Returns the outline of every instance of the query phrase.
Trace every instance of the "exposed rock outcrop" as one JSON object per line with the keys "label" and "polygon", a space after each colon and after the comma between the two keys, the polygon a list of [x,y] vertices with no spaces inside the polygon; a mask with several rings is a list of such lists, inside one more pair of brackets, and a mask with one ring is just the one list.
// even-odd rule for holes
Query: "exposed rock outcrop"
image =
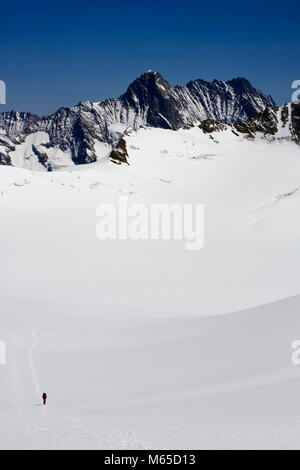
{"label": "exposed rock outcrop", "polygon": [[129,164],[128,161],[129,156],[128,153],[127,149],[126,142],[122,137],[116,146],[112,151],[110,155],[110,158],[113,163],[120,164],[124,163]]}

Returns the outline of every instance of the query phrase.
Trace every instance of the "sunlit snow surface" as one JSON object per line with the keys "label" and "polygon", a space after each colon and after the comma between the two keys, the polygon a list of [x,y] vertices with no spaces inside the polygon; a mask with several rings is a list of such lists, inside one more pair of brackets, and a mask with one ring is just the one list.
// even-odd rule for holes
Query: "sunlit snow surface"
{"label": "sunlit snow surface", "polygon": [[[299,289],[300,252],[299,247],[300,225],[300,148],[289,142],[266,143],[263,139],[251,142],[232,135],[231,131],[213,134],[213,139],[196,129],[176,131],[141,129],[126,137],[130,165],[116,166],[108,160],[53,173],[35,172],[9,167],[0,167],[1,319],[0,339],[7,342],[7,366],[0,366],[0,448],[121,448],[300,448],[300,369],[291,363],[291,342],[300,337],[300,304]],[[96,237],[96,207],[103,202],[117,202],[120,195],[127,195],[131,202],[204,203],[206,208],[205,245],[201,252],[187,252],[182,241],[99,241]],[[50,399],[46,408],[40,407],[41,395],[46,390]]]}

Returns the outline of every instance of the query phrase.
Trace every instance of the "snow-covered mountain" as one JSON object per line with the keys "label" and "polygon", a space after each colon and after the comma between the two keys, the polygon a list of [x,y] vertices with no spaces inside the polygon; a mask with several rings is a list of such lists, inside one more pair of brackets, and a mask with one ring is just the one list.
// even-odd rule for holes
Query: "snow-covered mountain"
{"label": "snow-covered mountain", "polygon": [[272,98],[255,89],[245,78],[238,78],[225,82],[215,80],[211,83],[203,80],[190,81],[186,86],[171,86],[158,72],[148,71],[135,80],[119,98],[96,102],[82,102],[73,107],[61,108],[53,115],[41,117],[28,113],[8,112],[0,114],[0,163],[17,165],[27,167],[36,162],[37,166],[41,164],[49,170],[64,166],[66,162],[80,164],[93,162],[109,153],[128,126],[136,128],[142,125],[175,130],[187,125],[193,125],[207,119],[211,119],[223,123],[240,122],[254,117],[267,107],[275,104]]}
{"label": "snow-covered mountain", "polygon": [[[256,116],[245,121],[230,124],[226,124],[210,119],[206,119],[196,126],[185,126],[185,129],[199,128],[199,134],[204,134],[208,136],[210,140],[222,148],[224,141],[223,133],[226,139],[231,141],[245,139],[252,141],[262,139],[271,142],[276,140],[280,141],[284,140],[294,142],[300,144],[300,105],[289,103],[282,107],[273,106],[267,108]],[[127,130],[112,151],[109,158],[115,163],[130,163],[130,157],[126,142],[126,136],[132,134],[131,130]],[[175,135],[172,141],[176,141]]]}

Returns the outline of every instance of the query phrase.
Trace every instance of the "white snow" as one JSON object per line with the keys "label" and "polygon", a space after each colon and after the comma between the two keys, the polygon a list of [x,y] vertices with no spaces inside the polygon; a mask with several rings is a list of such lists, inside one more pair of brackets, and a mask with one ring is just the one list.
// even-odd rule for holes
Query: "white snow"
{"label": "white snow", "polygon": [[96,141],[94,145],[94,147],[95,153],[97,157],[97,161],[101,161],[106,159],[109,155],[111,153],[112,147],[106,143],[102,142]]}
{"label": "white snow", "polygon": [[16,150],[10,153],[11,160],[13,165],[17,167],[24,168],[31,170],[40,171],[46,171],[45,167],[38,161],[38,158],[35,154],[32,149],[32,145],[39,146],[40,144],[49,142],[49,135],[45,132],[38,132],[34,133],[27,136],[24,143],[17,146]]}
{"label": "white snow", "polygon": [[108,129],[110,136],[112,142],[118,142],[127,128],[128,127],[127,124],[121,123],[114,123],[116,124],[111,124],[108,128]]}
{"label": "white snow", "polygon": [[[141,129],[126,136],[130,165],[117,166],[105,159],[92,164],[51,173],[30,171],[18,168],[0,167],[1,320],[0,339],[7,343],[7,366],[0,366],[0,448],[50,449],[211,448],[299,448],[300,426],[299,412],[300,369],[291,363],[291,343],[300,336],[300,296],[291,297],[299,293],[300,255],[299,245],[300,171],[300,148],[289,142],[246,141],[229,130],[209,136],[194,128],[177,132],[158,129]],[[202,203],[206,205],[205,245],[202,252],[186,252],[182,241],[99,241],[96,237],[96,207],[102,202],[117,203],[119,195],[127,195],[132,202]],[[48,407],[41,407],[41,393],[48,392]]]}
{"label": "white snow", "polygon": [[36,146],[38,150],[47,155],[48,159],[51,164],[52,168],[56,170],[74,165],[72,160],[70,151],[64,152],[58,147],[59,146],[47,148],[40,144],[45,144],[49,142],[49,136],[47,132],[39,131],[40,132],[33,133],[27,136],[24,143],[17,145],[15,151],[9,153],[13,166],[35,171],[47,171],[45,166],[39,162],[37,155],[34,152],[32,146]]}

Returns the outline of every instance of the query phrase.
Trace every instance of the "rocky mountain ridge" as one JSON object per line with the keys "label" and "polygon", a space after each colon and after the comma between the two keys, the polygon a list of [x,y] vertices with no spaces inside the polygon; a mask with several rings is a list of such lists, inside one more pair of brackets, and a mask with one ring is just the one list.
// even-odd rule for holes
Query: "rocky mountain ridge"
{"label": "rocky mountain ridge", "polygon": [[[127,127],[137,128],[142,125],[175,130],[211,119],[226,124],[244,121],[255,116],[270,106],[274,106],[274,100],[256,89],[245,78],[238,78],[225,82],[215,80],[211,83],[203,80],[194,80],[183,86],[172,87],[158,72],[148,71],[131,83],[126,92],[118,98],[95,102],[80,102],[77,106],[62,108],[52,115],[42,117],[29,113],[21,113],[13,111],[0,114],[0,164],[14,164],[14,152],[26,150],[25,160],[34,157],[49,170],[64,166],[65,160],[61,153],[67,154],[73,164],[91,163],[108,154],[115,147]],[[26,145],[28,136],[42,132],[43,139],[39,143]],[[18,161],[22,160],[22,156],[18,155]]]}

